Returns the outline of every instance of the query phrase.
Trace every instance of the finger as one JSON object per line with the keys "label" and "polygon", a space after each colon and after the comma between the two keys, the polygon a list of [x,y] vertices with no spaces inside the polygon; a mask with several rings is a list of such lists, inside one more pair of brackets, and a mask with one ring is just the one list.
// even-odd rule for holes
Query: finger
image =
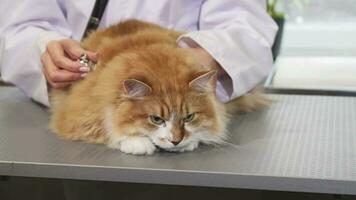
{"label": "finger", "polygon": [[41,60],[43,67],[43,71],[47,74],[45,74],[48,81],[52,81],[49,79],[51,79],[49,75],[50,74],[51,74],[56,70],[58,69],[53,63],[51,60],[49,53],[46,50],[46,52],[42,54],[41,59]]}
{"label": "finger", "polygon": [[61,44],[65,52],[74,60],[76,60],[80,58],[85,52],[85,50],[81,47],[79,43],[75,41],[70,39],[66,39],[61,41]]}
{"label": "finger", "polygon": [[90,51],[86,51],[86,55],[88,56],[89,60],[91,60],[93,62],[97,62],[98,58],[98,54],[94,52]]}
{"label": "finger", "polygon": [[82,74],[77,72],[72,72],[65,69],[61,69],[57,67],[56,66],[52,61],[48,53],[43,56],[44,68],[47,75],[47,79],[51,82],[55,83],[56,82],[67,82],[79,80],[81,78]]}
{"label": "finger", "polygon": [[87,74],[85,73],[78,73],[69,71],[62,69],[58,69],[60,70],[56,70],[51,76],[51,80],[53,80],[55,82],[71,82],[76,81],[80,79]]}
{"label": "finger", "polygon": [[69,86],[73,84],[70,82],[68,83],[56,83],[50,84],[52,88],[59,89],[61,89]]}
{"label": "finger", "polygon": [[57,89],[64,88],[71,85],[73,83],[72,81],[60,82],[56,82],[52,81],[51,76],[49,71],[53,71],[57,70],[55,66],[53,65],[51,65],[51,61],[50,61],[48,53],[46,51],[41,57],[41,61],[43,65],[43,72],[45,77],[47,81],[51,87]]}
{"label": "finger", "polygon": [[51,88],[59,89],[64,88],[68,86],[72,85],[73,82],[54,82],[50,80],[48,73],[46,69],[47,68],[43,68],[43,72]]}
{"label": "finger", "polygon": [[69,86],[72,85],[72,82],[48,82],[51,87],[57,89],[61,89]]}
{"label": "finger", "polygon": [[61,68],[69,70],[75,72],[79,72],[82,65],[78,62],[76,62],[68,58],[64,53],[64,51],[60,44],[57,42],[52,42],[48,44],[47,48],[48,54],[49,54],[52,61],[58,68]]}
{"label": "finger", "polygon": [[91,61],[96,62],[97,62],[97,53],[90,51],[85,50],[81,47],[79,43],[73,40],[69,40],[69,39],[67,40],[63,40],[62,45],[64,49],[65,52],[74,60],[78,59],[84,54],[86,54]]}
{"label": "finger", "polygon": [[48,70],[44,67],[43,66],[42,70],[47,82],[50,83],[52,82],[49,77],[48,72]]}

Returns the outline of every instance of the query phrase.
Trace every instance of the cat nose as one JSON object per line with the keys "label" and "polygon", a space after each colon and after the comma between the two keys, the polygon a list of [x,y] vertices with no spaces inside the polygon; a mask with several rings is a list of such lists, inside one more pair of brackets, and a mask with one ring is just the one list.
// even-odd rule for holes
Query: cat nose
{"label": "cat nose", "polygon": [[178,140],[180,141],[171,141],[172,144],[176,146],[177,145],[183,140]]}

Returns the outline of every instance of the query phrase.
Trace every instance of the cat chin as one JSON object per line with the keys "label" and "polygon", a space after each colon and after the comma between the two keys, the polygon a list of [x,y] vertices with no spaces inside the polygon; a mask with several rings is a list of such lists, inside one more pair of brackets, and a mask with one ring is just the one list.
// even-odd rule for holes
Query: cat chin
{"label": "cat chin", "polygon": [[158,138],[156,134],[149,135],[149,137],[152,142],[156,147],[156,148],[164,151],[173,152],[183,152],[192,151],[199,147],[199,143],[208,144],[206,145],[217,144],[223,144],[226,139],[226,135],[225,131],[223,131],[219,134],[212,133],[205,129],[201,129],[203,130],[193,130],[189,131],[194,133],[188,137],[183,139],[183,141],[176,146],[166,140],[163,141]]}
{"label": "cat chin", "polygon": [[164,150],[162,151],[175,152],[183,152],[192,151],[196,149],[199,145],[199,142],[197,141],[192,141],[190,142],[189,142],[185,144],[183,144],[180,146],[166,147],[160,146],[156,144],[156,147],[159,149]]}
{"label": "cat chin", "polygon": [[164,151],[173,152],[181,152],[192,151],[198,147],[199,143],[198,141],[184,141],[179,145],[175,146],[166,144],[167,145],[161,145],[163,144],[158,145],[153,142],[153,140],[148,137],[140,136],[131,136],[124,139],[123,139],[115,145],[107,145],[110,147],[115,149],[119,149],[122,152],[127,154],[140,155],[151,155],[157,150],[155,149],[160,149]]}

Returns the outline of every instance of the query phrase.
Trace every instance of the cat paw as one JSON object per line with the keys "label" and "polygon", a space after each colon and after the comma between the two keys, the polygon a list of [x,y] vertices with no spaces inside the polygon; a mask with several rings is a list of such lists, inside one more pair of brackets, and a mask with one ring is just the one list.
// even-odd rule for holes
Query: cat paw
{"label": "cat paw", "polygon": [[137,136],[133,137],[128,137],[128,138],[121,141],[120,143],[119,150],[124,153],[138,155],[149,155],[153,154],[156,148],[149,138],[145,137],[140,137]]}
{"label": "cat paw", "polygon": [[181,152],[192,151],[198,147],[199,143],[200,142],[191,142],[191,143],[186,146],[185,146],[178,151]]}

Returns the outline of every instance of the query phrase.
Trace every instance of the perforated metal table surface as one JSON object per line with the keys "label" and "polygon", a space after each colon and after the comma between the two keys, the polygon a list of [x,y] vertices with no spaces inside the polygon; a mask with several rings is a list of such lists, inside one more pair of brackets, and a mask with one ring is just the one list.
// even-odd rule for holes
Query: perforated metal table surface
{"label": "perforated metal table surface", "polygon": [[238,188],[342,194],[356,194],[356,97],[339,97],[296,95],[270,95],[274,102],[270,108],[253,113],[235,116],[231,126],[231,145],[214,147],[204,146],[193,152],[179,154],[160,152],[152,156],[138,156],[126,155],[108,148],[102,145],[97,145],[61,140],[47,130],[49,111],[31,101],[13,87],[0,87],[0,175],[95,180],[203,186]]}

